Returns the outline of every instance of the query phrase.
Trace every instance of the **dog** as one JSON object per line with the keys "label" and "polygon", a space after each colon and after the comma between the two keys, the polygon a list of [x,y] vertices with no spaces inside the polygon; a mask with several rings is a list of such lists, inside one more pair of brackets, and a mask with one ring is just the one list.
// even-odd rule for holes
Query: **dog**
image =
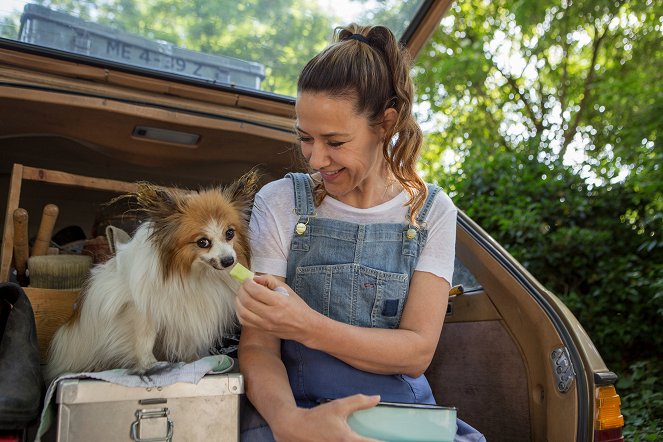
{"label": "dog", "polygon": [[113,368],[128,368],[132,374],[153,375],[163,363],[190,362],[206,354],[224,334],[235,327],[234,300],[236,289],[227,273],[237,261],[249,267],[248,222],[259,178],[257,171],[253,170],[225,188],[220,187],[187,192],[182,189],[168,189],[145,183],[139,183],[139,190],[132,196],[147,219],[138,228],[129,242],[118,247],[116,254],[106,262],[94,267],[82,289],[71,318],[55,333],[50,345],[45,374],[46,379],[51,380],[62,374],[105,370]]}

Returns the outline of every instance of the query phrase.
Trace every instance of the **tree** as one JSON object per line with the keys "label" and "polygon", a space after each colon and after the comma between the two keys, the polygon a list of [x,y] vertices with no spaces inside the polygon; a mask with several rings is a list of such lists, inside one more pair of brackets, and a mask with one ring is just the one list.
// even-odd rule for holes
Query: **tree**
{"label": "tree", "polygon": [[[638,376],[642,376],[643,366],[652,367],[648,375],[663,379],[660,350],[663,346],[663,152],[658,134],[663,126],[663,35],[661,28],[663,2],[632,0],[471,0],[456,2],[417,61],[415,68],[421,117],[427,132],[428,148],[420,167],[429,180],[438,182],[449,191],[458,206],[479,223],[545,284],[563,299],[587,329],[610,367],[628,380],[638,366]],[[660,394],[652,409],[661,414],[663,398]],[[663,427],[651,430],[663,435]]]}

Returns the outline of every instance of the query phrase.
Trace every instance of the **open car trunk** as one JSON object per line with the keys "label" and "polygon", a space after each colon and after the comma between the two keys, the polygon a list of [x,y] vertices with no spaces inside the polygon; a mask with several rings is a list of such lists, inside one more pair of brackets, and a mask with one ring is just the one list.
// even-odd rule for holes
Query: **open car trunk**
{"label": "open car trunk", "polygon": [[[55,231],[75,224],[91,236],[104,204],[121,192],[122,184],[145,180],[161,185],[191,188],[231,182],[258,164],[267,182],[297,168],[291,150],[295,142],[293,128],[294,102],[288,98],[263,96],[144,76],[35,53],[19,45],[2,44],[0,52],[0,207],[6,207],[2,247],[2,282],[11,279],[12,239],[12,208],[23,207],[30,213],[29,234],[35,236],[42,207],[52,202],[61,208]],[[470,219],[461,212],[457,229],[458,283],[463,282],[462,274],[471,274],[473,283],[466,293],[452,299],[435,357],[427,373],[438,403],[457,407],[459,416],[484,433],[489,441],[592,441],[595,386],[615,381],[573,315]],[[35,307],[42,357],[55,328],[68,317],[76,292],[56,297],[52,292],[25,288]],[[421,31],[410,36],[413,49],[418,50],[437,24],[449,2],[432,2],[437,12],[421,22]],[[161,130],[174,131],[166,141],[148,138]],[[16,176],[15,163],[29,167],[30,174]],[[197,136],[195,146],[181,141]]]}

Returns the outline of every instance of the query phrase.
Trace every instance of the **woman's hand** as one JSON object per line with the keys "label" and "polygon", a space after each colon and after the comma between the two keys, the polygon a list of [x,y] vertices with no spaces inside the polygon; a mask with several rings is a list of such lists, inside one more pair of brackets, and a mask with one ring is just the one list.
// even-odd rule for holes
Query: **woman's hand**
{"label": "woman's hand", "polygon": [[331,401],[310,409],[298,408],[296,412],[289,413],[272,426],[272,430],[277,441],[328,441],[375,442],[375,440],[361,436],[352,431],[347,421],[348,416],[356,411],[374,407],[380,400],[380,396],[369,396],[358,394],[344,398]]}
{"label": "woman's hand", "polygon": [[[319,314],[308,306],[298,295],[283,282],[271,275],[260,275],[251,280],[247,280],[241,285],[236,298],[236,312],[242,327],[252,327],[279,338],[294,340],[304,343],[307,333],[311,331],[315,320]],[[287,288],[288,296],[273,290],[277,287]]]}

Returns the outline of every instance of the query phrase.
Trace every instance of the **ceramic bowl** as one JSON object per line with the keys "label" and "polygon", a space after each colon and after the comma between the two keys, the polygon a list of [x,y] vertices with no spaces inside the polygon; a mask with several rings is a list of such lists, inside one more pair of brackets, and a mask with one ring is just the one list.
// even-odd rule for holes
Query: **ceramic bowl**
{"label": "ceramic bowl", "polygon": [[358,434],[388,442],[452,442],[457,431],[456,416],[456,409],[452,407],[412,404],[391,403],[381,402],[374,408],[358,411],[349,416],[348,421],[351,428]]}

